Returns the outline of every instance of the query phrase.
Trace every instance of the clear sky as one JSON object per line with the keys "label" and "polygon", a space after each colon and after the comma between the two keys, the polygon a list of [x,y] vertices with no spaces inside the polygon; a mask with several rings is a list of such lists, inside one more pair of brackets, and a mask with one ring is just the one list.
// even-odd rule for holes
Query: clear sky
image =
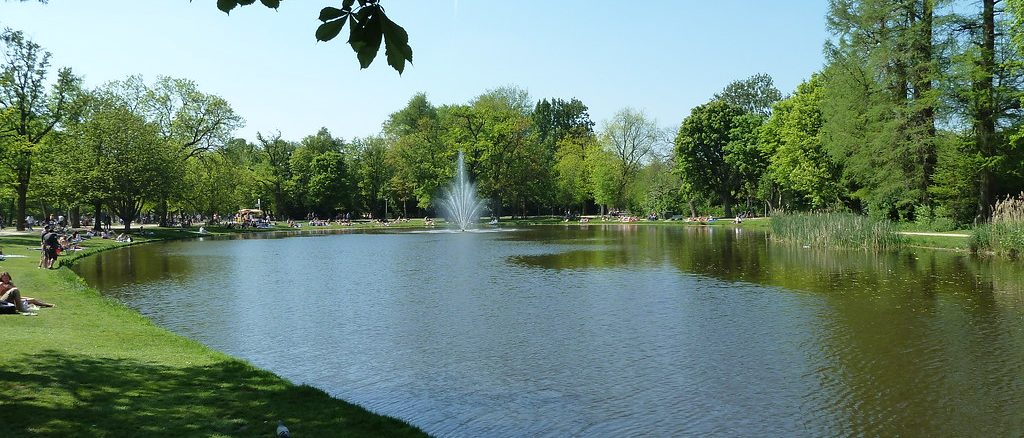
{"label": "clear sky", "polygon": [[592,119],[600,123],[625,106],[641,109],[665,127],[676,128],[694,106],[704,103],[729,82],[761,72],[769,73],[785,95],[823,65],[826,0],[658,0],[636,1],[584,0],[382,0],[389,16],[408,31],[415,61],[401,77],[388,66],[382,50],[371,67],[362,71],[343,34],[335,41],[317,44],[313,35],[320,7],[339,4],[341,0],[285,0],[277,12],[256,4],[234,10],[229,16],[216,9],[214,0],[50,0],[48,4],[0,0],[0,26],[21,30],[52,53],[53,66],[70,66],[90,87],[138,73],[151,83],[159,74],[193,79],[202,91],[224,97],[247,122],[237,135],[252,140],[257,132],[281,132],[285,139],[298,140],[325,125],[335,136],[350,138],[375,134],[389,114],[403,107],[414,93],[424,91],[435,105],[466,102],[489,89],[512,84],[528,90],[533,98],[577,98],[589,106]]}

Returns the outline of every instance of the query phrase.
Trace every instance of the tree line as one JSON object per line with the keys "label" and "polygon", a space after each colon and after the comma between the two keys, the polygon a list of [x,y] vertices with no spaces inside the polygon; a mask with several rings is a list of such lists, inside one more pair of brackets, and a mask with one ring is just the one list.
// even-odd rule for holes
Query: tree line
{"label": "tree line", "polygon": [[23,228],[26,212],[66,211],[74,219],[83,211],[99,216],[105,210],[127,219],[150,213],[166,223],[174,213],[221,215],[259,204],[279,218],[332,217],[342,213],[380,217],[435,215],[436,197],[454,175],[455,156],[463,150],[468,170],[494,215],[599,214],[618,209],[636,214],[733,215],[741,211],[850,211],[950,228],[988,220],[995,200],[1024,190],[1024,132],[1021,127],[1024,74],[1023,1],[831,0],[826,20],[833,37],[825,43],[826,64],[785,96],[765,73],[734,81],[689,112],[676,129],[665,129],[641,110],[626,108],[599,124],[590,119],[589,108],[576,97],[535,99],[516,85],[488,90],[465,103],[435,105],[421,92],[387,118],[379,134],[345,141],[324,129],[296,141],[261,132],[254,143],[232,135],[244,122],[224,99],[202,91],[188,79],[130,77],[87,90],[69,69],[61,69],[50,79],[49,53],[14,30],[3,32],[6,59],[0,81],[0,174],[4,211]]}

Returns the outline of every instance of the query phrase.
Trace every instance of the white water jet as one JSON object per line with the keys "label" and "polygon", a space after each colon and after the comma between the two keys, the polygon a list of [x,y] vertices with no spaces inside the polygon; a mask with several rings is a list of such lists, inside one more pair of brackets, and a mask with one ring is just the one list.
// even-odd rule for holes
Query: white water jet
{"label": "white water jet", "polygon": [[475,185],[469,180],[464,163],[463,154],[461,150],[458,155],[455,179],[444,191],[439,201],[440,210],[448,222],[457,226],[459,230],[465,231],[477,223],[485,206],[485,202],[477,199]]}

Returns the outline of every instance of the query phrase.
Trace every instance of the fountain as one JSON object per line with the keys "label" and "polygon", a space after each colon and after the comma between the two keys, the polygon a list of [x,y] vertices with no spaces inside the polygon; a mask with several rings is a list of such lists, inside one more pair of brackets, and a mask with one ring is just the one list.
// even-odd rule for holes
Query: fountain
{"label": "fountain", "polygon": [[465,231],[477,222],[483,210],[485,202],[477,199],[475,185],[469,180],[464,163],[463,153],[459,150],[455,177],[450,186],[445,189],[439,201],[439,207],[448,222],[456,225],[460,230]]}

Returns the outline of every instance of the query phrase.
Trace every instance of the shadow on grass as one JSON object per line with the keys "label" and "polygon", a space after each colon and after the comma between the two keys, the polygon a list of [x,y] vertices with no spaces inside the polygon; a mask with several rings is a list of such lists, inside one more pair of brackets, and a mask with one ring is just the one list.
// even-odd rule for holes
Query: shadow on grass
{"label": "shadow on grass", "polygon": [[277,420],[284,420],[295,436],[424,436],[421,431],[397,420],[372,414],[357,406],[333,398],[315,388],[290,384],[272,374],[235,360],[227,360],[210,365],[173,367],[124,359],[77,356],[51,350],[22,357],[0,370],[0,413],[0,436],[273,436]]}

